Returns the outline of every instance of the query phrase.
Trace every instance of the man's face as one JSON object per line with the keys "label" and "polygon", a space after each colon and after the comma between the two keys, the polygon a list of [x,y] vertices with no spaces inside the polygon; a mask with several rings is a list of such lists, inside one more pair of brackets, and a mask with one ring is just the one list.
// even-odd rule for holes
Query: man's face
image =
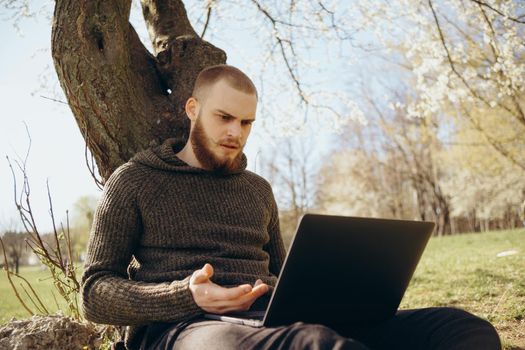
{"label": "man's face", "polygon": [[220,173],[228,173],[239,167],[242,157],[242,152],[250,132],[252,123],[255,119],[257,101],[255,95],[248,94],[232,88],[226,81],[222,80],[212,86],[206,95],[205,101],[199,101],[198,113],[190,137],[192,148],[197,159],[204,168]]}

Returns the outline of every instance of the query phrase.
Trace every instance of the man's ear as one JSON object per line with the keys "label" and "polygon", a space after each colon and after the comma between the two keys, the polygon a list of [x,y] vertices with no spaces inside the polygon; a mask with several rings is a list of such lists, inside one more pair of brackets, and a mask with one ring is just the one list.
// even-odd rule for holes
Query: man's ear
{"label": "man's ear", "polygon": [[198,113],[198,108],[199,108],[197,100],[193,97],[190,97],[186,102],[185,106],[185,110],[186,114],[191,121],[195,121],[197,117]]}

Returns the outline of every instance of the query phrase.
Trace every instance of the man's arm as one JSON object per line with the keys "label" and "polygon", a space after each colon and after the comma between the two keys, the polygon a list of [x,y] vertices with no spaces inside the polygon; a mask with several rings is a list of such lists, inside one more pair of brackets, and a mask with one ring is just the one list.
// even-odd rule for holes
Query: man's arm
{"label": "man's arm", "polygon": [[229,288],[222,287],[209,280],[213,275],[213,267],[208,264],[185,279],[161,283],[149,283],[129,280],[127,274],[127,269],[133,254],[138,244],[142,230],[142,226],[136,200],[136,194],[141,182],[139,178],[123,166],[116,170],[106,183],[103,194],[96,211],[88,248],[88,254],[82,279],[82,306],[86,319],[98,323],[124,325],[144,324],[156,321],[166,322],[182,320],[205,312],[222,313],[233,311],[247,310],[257,298],[268,291],[268,286],[258,279],[254,286],[245,285]]}
{"label": "man's arm", "polygon": [[269,193],[272,193],[271,202],[271,210],[272,214],[270,222],[268,227],[268,231],[270,239],[268,243],[264,246],[264,250],[268,252],[270,259],[269,270],[274,276],[279,276],[281,268],[284,262],[286,255],[286,250],[285,250],[280,228],[278,209],[275,199],[272,192]]}
{"label": "man's arm", "polygon": [[159,283],[150,283],[128,280],[127,268],[140,238],[142,227],[141,220],[136,200],[136,194],[140,185],[139,173],[129,170],[129,165],[124,165],[115,171],[106,183],[103,194],[96,211],[89,241],[87,258],[81,284],[82,306],[85,317],[90,321],[107,324],[128,325],[144,324],[154,321],[177,321],[197,315],[204,312],[195,302],[189,288],[190,276],[182,280]]}

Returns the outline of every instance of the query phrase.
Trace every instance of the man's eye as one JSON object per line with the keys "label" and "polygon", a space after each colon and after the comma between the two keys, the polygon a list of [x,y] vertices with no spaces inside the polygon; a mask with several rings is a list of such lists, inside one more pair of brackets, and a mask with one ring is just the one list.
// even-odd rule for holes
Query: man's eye
{"label": "man's eye", "polygon": [[226,121],[226,120],[230,120],[231,118],[231,117],[223,115],[222,114],[221,118]]}

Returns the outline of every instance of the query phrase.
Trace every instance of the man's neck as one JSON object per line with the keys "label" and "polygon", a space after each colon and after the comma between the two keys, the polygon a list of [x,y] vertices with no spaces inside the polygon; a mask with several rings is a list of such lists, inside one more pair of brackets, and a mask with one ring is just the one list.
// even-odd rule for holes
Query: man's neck
{"label": "man's neck", "polygon": [[200,162],[197,159],[193,151],[190,140],[188,140],[183,149],[176,154],[177,157],[192,167],[204,169]]}

